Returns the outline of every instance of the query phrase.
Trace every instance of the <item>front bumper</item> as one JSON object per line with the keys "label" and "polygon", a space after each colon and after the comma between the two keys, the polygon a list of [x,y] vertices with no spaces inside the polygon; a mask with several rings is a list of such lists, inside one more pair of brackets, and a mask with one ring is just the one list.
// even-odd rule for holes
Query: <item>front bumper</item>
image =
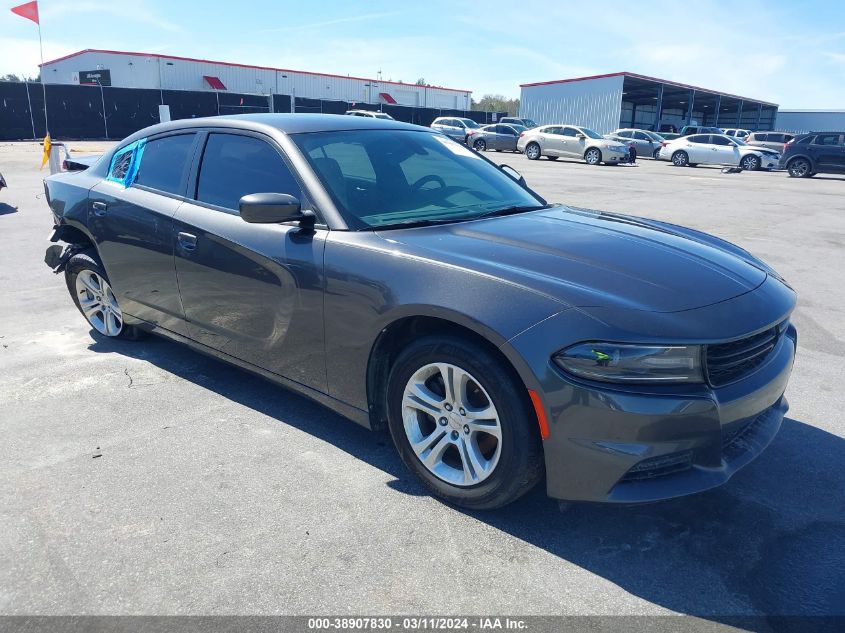
{"label": "front bumper", "polygon": [[772,155],[762,154],[761,159],[761,169],[779,169],[779,166],[781,158],[779,155]]}
{"label": "front bumper", "polygon": [[611,163],[628,162],[630,158],[630,155],[627,149],[623,152],[600,147],[602,154],[602,160],[606,163]]}
{"label": "front bumper", "polygon": [[[548,495],[562,500],[620,503],[656,502],[710,489],[727,482],[735,473],[758,456],[777,434],[789,405],[783,396],[792,369],[797,341],[795,327],[789,326],[763,364],[734,383],[716,388],[705,385],[620,385],[579,380],[563,372],[551,360],[534,355],[544,337],[547,343],[557,333],[571,327],[582,340],[590,340],[579,316],[561,314],[512,339],[509,344],[533,367],[534,386],[542,395],[549,423],[549,436],[543,441]],[[772,316],[779,321],[785,312]]]}

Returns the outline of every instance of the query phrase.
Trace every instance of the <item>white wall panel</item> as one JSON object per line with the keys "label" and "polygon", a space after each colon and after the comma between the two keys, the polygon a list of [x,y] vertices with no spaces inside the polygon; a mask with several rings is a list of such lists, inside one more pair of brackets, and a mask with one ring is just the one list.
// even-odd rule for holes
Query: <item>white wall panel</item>
{"label": "white wall panel", "polygon": [[585,80],[545,84],[521,88],[520,116],[530,118],[541,125],[558,123],[585,126],[603,134],[614,130],[618,127],[620,118],[624,76],[614,76]]}

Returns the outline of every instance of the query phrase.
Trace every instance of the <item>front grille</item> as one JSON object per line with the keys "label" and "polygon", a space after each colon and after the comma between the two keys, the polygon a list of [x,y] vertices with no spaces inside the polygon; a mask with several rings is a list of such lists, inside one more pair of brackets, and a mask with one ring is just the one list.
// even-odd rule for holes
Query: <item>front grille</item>
{"label": "front grille", "polygon": [[766,331],[738,340],[727,343],[706,346],[706,370],[709,383],[716,387],[728,384],[750,373],[765,362],[770,353],[774,350],[785,327],[785,322]]}
{"label": "front grille", "polygon": [[689,469],[692,465],[692,451],[684,451],[684,452],[665,455],[647,459],[638,463],[629,470],[621,480],[623,482],[640,481],[668,475],[683,471]]}

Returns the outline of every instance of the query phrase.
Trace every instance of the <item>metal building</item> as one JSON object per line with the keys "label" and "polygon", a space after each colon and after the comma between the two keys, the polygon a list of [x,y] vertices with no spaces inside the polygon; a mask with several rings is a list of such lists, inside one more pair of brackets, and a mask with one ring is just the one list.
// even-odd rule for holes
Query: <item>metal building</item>
{"label": "metal building", "polygon": [[791,109],[778,111],[777,130],[795,133],[803,133],[817,131],[836,131],[845,130],[845,110],[800,110]]}
{"label": "metal building", "polygon": [[769,130],[774,126],[778,108],[777,104],[627,72],[609,74],[521,85],[520,116],[530,118],[539,124],[564,123],[589,127],[600,133],[607,133],[621,127],[632,127],[657,131],[675,131],[685,125],[700,125],[724,128],[741,128],[755,130]]}
{"label": "metal building", "polygon": [[471,109],[471,91],[441,87],[423,86],[383,80],[205,60],[167,55],[87,49],[42,64],[42,75],[46,84],[98,85],[128,88],[148,88],[160,90],[199,90],[262,94],[281,94],[296,97],[378,104],[403,105],[416,107],[467,110]]}

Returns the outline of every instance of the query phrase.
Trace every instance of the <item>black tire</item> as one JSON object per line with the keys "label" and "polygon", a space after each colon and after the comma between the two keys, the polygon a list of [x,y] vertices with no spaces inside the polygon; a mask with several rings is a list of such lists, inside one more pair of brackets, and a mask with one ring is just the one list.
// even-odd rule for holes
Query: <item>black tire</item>
{"label": "black tire", "polygon": [[532,142],[527,145],[525,149],[525,153],[526,157],[530,160],[538,160],[542,156],[542,152],[541,148],[539,144],[535,142]]}
{"label": "black tire", "polygon": [[482,152],[482,151],[486,151],[487,145],[485,140],[483,139],[477,139],[473,144],[473,148],[477,151]]}
{"label": "black tire", "polygon": [[801,157],[791,159],[787,166],[787,170],[790,177],[802,178],[809,177],[812,173],[812,166],[809,160]]}
{"label": "black tire", "polygon": [[672,163],[676,166],[681,167],[690,166],[688,153],[682,150],[680,150],[673,153],[671,159]]}
{"label": "black tire", "polygon": [[547,156],[547,159],[553,161],[559,160],[558,159],[559,157],[557,156]]}
{"label": "black tire", "polygon": [[[435,496],[453,505],[478,510],[498,508],[512,502],[530,490],[543,476],[543,456],[538,424],[526,390],[512,370],[483,347],[454,336],[427,336],[413,342],[401,352],[392,366],[388,382],[388,424],[393,441],[403,461]],[[428,364],[442,362],[454,365],[468,372],[489,395],[499,415],[502,437],[499,459],[489,476],[477,484],[470,486],[456,486],[437,477],[424,466],[411,447],[402,419],[402,403],[405,387],[413,375]]]}
{"label": "black tire", "polygon": [[589,165],[599,165],[602,161],[602,152],[597,148],[593,147],[586,150],[583,157],[585,161]]}
{"label": "black tire", "polygon": [[[108,277],[96,252],[92,249],[75,254],[68,261],[64,270],[66,284],[73,301],[80,313],[88,320],[84,313],[80,304],[80,297],[76,290],[76,281],[79,274],[86,270],[91,271],[104,279],[109,283]],[[119,332],[115,335],[111,335],[100,332],[88,321],[92,328],[98,335],[108,338],[115,338],[127,340],[137,340],[143,337],[144,332],[136,327],[123,322]]]}
{"label": "black tire", "polygon": [[742,158],[740,162],[740,166],[743,170],[748,171],[755,171],[759,170],[761,166],[761,162],[760,158],[753,154],[749,154]]}
{"label": "black tire", "polygon": [[652,158],[656,160],[659,159],[660,152],[660,148],[657,148],[653,151]]}

